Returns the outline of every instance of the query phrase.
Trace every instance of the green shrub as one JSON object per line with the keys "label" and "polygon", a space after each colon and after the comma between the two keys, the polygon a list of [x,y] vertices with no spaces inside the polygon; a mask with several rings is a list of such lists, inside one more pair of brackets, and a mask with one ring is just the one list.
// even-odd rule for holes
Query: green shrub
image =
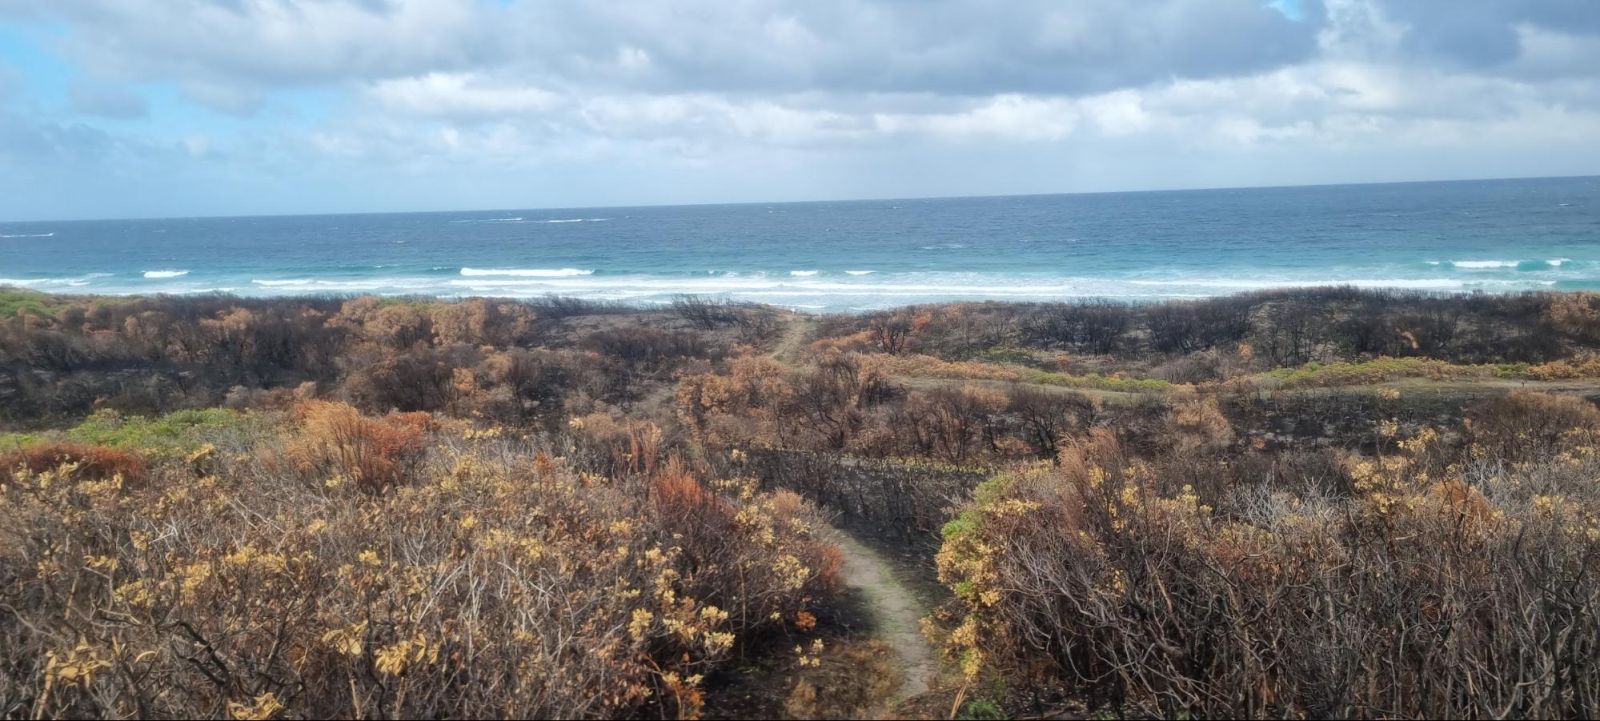
{"label": "green shrub", "polygon": [[97,411],[77,426],[57,433],[22,433],[0,434],[0,451],[21,449],[44,441],[54,434],[71,441],[138,451],[154,456],[183,455],[219,435],[244,428],[254,420],[250,415],[222,407],[180,411],[157,417],[125,416],[110,410]]}

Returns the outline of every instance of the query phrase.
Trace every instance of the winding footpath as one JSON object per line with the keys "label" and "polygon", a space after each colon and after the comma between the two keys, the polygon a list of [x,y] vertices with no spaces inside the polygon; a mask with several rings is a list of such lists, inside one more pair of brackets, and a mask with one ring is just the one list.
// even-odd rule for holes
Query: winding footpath
{"label": "winding footpath", "polygon": [[[883,718],[901,702],[927,692],[938,670],[936,653],[921,631],[921,621],[929,611],[895,576],[891,561],[842,530],[835,529],[831,537],[844,556],[843,574],[847,585],[860,591],[867,602],[873,623],[873,637],[887,645],[895,656],[901,678],[894,694],[882,700],[872,717]],[[789,319],[782,335],[771,352],[771,357],[790,365],[802,364],[806,346],[819,323],[814,316],[799,314]]]}
{"label": "winding footpath", "polygon": [[895,694],[884,701],[884,706],[891,708],[900,702],[928,691],[930,680],[937,671],[936,655],[921,631],[921,620],[928,612],[912,593],[894,577],[890,563],[882,555],[843,532],[835,532],[833,539],[844,555],[844,577],[847,585],[860,590],[868,600],[874,624],[874,637],[889,646],[896,657],[902,678]]}

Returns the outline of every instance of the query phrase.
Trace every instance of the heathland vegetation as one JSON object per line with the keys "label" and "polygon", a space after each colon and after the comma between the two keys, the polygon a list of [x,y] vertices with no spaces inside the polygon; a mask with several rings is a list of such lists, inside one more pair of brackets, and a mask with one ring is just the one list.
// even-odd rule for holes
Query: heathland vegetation
{"label": "heathland vegetation", "polygon": [[[825,317],[694,297],[649,310],[563,299],[69,297],[0,290],[0,700],[3,717],[853,717],[887,714],[921,717],[1593,717],[1600,713],[1600,374],[1600,294],[1444,295],[1328,288],[1162,303],[969,303]],[[906,678],[905,661],[936,656],[932,678]],[[920,620],[925,638],[889,632]]]}

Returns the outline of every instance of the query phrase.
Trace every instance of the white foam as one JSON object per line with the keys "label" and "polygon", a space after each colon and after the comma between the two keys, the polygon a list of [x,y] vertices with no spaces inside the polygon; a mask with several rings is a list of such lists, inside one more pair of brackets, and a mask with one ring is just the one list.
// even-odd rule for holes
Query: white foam
{"label": "white foam", "polygon": [[1517,260],[1460,260],[1456,261],[1449,261],[1454,268],[1469,269],[1517,268],[1521,261]]}
{"label": "white foam", "polygon": [[143,271],[143,277],[147,279],[163,279],[181,277],[186,275],[191,271],[185,270],[153,270],[153,271]]}
{"label": "white foam", "polygon": [[269,288],[275,292],[298,293],[338,293],[353,292],[399,294],[426,294],[442,290],[436,281],[419,278],[390,278],[362,279],[330,278],[326,279],[289,279],[251,280],[253,284]]}
{"label": "white foam", "polygon": [[[1228,293],[1281,288],[1342,286],[1407,289],[1443,292],[1494,291],[1547,288],[1558,283],[1553,278],[1572,274],[1571,265],[1559,272],[1508,275],[1460,272],[1443,278],[1416,266],[1388,270],[1344,268],[1319,278],[1290,272],[1263,277],[1221,272],[1200,276],[1149,274],[1138,276],[1077,276],[1035,272],[1029,273],[926,271],[710,271],[659,274],[593,271],[575,268],[438,268],[435,274],[365,275],[258,278],[236,290],[246,295],[347,294],[528,297],[556,295],[640,303],[663,303],[683,294],[725,297],[797,307],[841,309],[890,306],[904,303],[987,299],[1042,300],[1095,297],[1150,300],[1215,296]],[[195,282],[140,283],[124,273],[8,279],[0,279],[0,283],[56,292],[139,293],[158,287],[173,293],[236,292],[235,288]],[[1549,262],[1568,260],[1558,258],[1547,261],[1524,261],[1521,267]],[[145,273],[178,273],[174,270],[152,270]]]}
{"label": "white foam", "polygon": [[[1460,290],[1469,288],[1547,286],[1556,284],[1553,280],[1528,281],[1522,280],[1471,280],[1440,278],[1377,278],[1309,279],[1288,278],[1278,279],[1188,278],[1167,280],[1136,280],[1120,281],[1135,286],[1188,287],[1227,291],[1261,290],[1300,287],[1331,287],[1348,286],[1377,289],[1388,288],[1422,290]],[[1113,283],[1119,282],[1107,278],[1104,282]]]}
{"label": "white foam", "polygon": [[81,287],[89,285],[93,280],[113,276],[109,273],[91,273],[80,276],[64,276],[26,279],[22,278],[0,278],[0,285],[12,285],[28,287],[57,287],[61,286],[74,287]]}
{"label": "white foam", "polygon": [[459,270],[460,275],[472,277],[483,276],[538,277],[550,278],[582,276],[592,275],[595,271],[591,269],[562,268],[556,269],[480,269],[463,267]]}
{"label": "white foam", "polygon": [[46,232],[48,233],[28,234],[0,234],[0,238],[34,238],[53,237],[55,232]]}
{"label": "white foam", "polygon": [[1568,263],[1573,262],[1573,260],[1569,258],[1555,258],[1553,259],[1549,259],[1545,261],[1548,265],[1558,268]]}

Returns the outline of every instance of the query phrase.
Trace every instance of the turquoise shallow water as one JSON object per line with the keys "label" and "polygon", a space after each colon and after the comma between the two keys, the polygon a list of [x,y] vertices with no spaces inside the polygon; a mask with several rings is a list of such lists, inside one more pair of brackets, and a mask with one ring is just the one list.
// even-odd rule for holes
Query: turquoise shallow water
{"label": "turquoise shallow water", "polygon": [[1600,177],[1101,194],[739,205],[153,220],[0,223],[0,284],[71,293],[402,294],[533,296],[556,294],[652,304],[688,292],[808,308],[845,310],[960,299],[1160,298],[1193,297],[1280,286],[1343,284],[1460,292],[1532,289],[1600,289]]}

